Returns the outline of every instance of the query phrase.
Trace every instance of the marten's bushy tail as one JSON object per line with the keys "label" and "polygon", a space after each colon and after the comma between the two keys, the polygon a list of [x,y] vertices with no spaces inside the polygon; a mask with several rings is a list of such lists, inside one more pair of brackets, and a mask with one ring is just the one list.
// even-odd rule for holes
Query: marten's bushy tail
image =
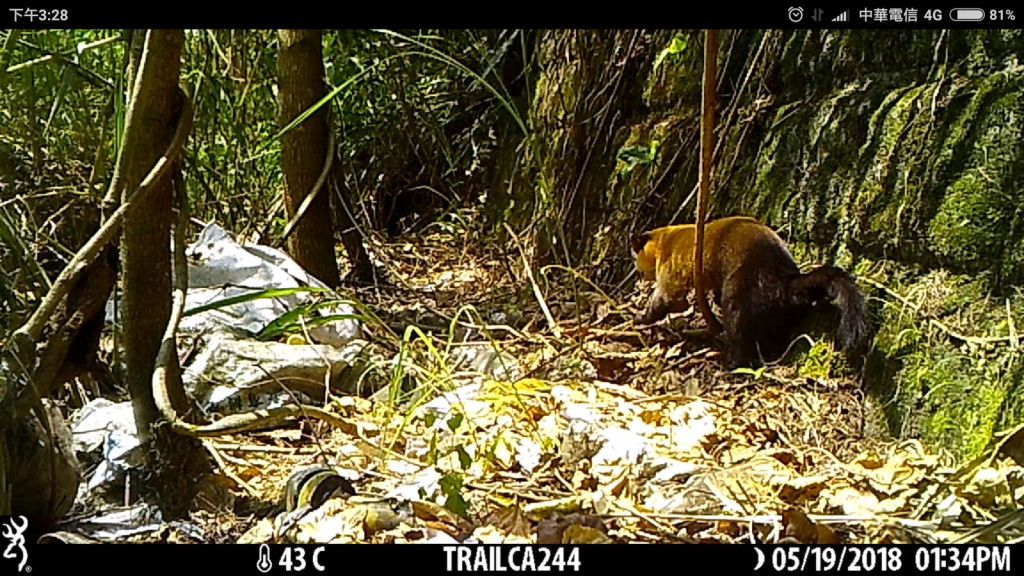
{"label": "marten's bushy tail", "polygon": [[861,343],[866,332],[864,298],[852,275],[840,268],[826,265],[815,269],[794,279],[791,283],[791,295],[798,304],[809,304],[827,297],[838,307],[841,314],[839,333],[839,343],[843,349],[849,349]]}

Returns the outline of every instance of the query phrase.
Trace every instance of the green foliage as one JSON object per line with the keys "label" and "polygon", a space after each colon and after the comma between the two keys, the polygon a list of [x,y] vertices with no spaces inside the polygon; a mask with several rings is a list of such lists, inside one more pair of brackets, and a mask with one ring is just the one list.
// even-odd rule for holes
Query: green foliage
{"label": "green foliage", "polygon": [[478,193],[489,186],[491,164],[505,130],[501,122],[508,117],[519,134],[528,132],[524,117],[525,105],[509,92],[501,73],[503,64],[514,56],[524,36],[521,31],[422,31],[418,33],[346,30],[325,33],[324,47],[327,75],[333,86],[362,73],[362,79],[334,100],[337,120],[341,127],[340,152],[345,189],[355,196],[372,229],[397,230],[426,214],[418,213],[401,223],[405,210],[435,211],[435,216],[476,204],[487,197]]}
{"label": "green foliage", "polygon": [[[881,309],[880,327],[874,342],[874,369],[868,372],[868,381],[872,390],[881,395],[888,427],[896,436],[917,436],[930,443],[945,446],[962,459],[974,458],[985,447],[995,431],[1018,422],[1024,408],[1017,392],[1024,369],[1015,348],[994,342],[987,346],[958,340],[931,322],[929,318],[972,336],[983,337],[1006,335],[1011,321],[1016,325],[1024,312],[1019,297],[997,306],[987,302],[983,291],[984,283],[982,279],[931,273],[908,285],[896,288],[916,309],[890,298]],[[880,361],[889,367],[879,371]],[[987,334],[982,327],[991,327]]]}
{"label": "green foliage", "polygon": [[[527,33],[518,30],[406,32],[344,30],[324,33],[323,46],[330,94],[321,104],[333,107],[344,192],[355,201],[351,206],[364,231],[378,229],[408,205],[410,196],[427,189],[443,211],[456,206],[477,207],[488,184],[491,156],[504,132],[495,129],[507,117],[521,134],[526,131],[524,99],[509,92],[507,81],[530,83]],[[8,240],[0,244],[4,306],[22,309],[36,300],[72,252],[91,234],[100,219],[98,204],[112,174],[124,121],[126,44],[115,31],[21,30],[0,33],[0,71],[0,104],[0,233]],[[277,32],[272,30],[187,30],[184,35],[181,77],[197,107],[194,129],[185,152],[185,174],[194,216],[204,221],[217,220],[243,237],[264,239],[281,231],[284,211],[272,209],[281,192],[279,136],[276,95]],[[293,321],[312,310],[300,310],[268,327],[262,336],[272,338],[297,327]],[[472,211],[451,209],[454,226],[470,227]],[[521,74],[508,75],[510,58],[521,57]]]}
{"label": "green foliage", "polygon": [[654,57],[650,71],[643,88],[643,101],[654,110],[658,110],[670,114],[687,114],[690,108],[696,106],[693,110],[698,116],[701,93],[701,84],[703,52],[700,47],[702,31],[688,31],[682,32],[664,31],[653,36],[652,41],[663,47]]}
{"label": "green foliage", "polygon": [[456,411],[452,415],[446,422],[447,427],[453,432],[456,432],[464,420],[464,415]]}
{"label": "green foliage", "polygon": [[468,470],[472,463],[472,458],[461,443],[455,447],[455,451],[459,458],[460,465],[463,470]]}
{"label": "green foliage", "polygon": [[655,58],[653,66],[656,71],[667,58],[670,61],[675,60],[678,56],[686,51],[690,42],[687,37],[681,34],[677,33],[673,37],[668,46],[661,50]]}
{"label": "green foliage", "polygon": [[0,278],[0,292],[4,297],[2,327],[11,313],[18,314],[38,301],[71,253],[95,231],[99,215],[95,205],[103,188],[90,186],[90,175],[97,153],[105,144],[114,86],[110,79],[118,77],[124,51],[115,30],[10,30],[0,32],[0,219]]}
{"label": "green foliage", "polygon": [[817,380],[825,380],[831,378],[836,371],[838,365],[842,363],[842,358],[834,349],[831,343],[823,339],[817,339],[807,352],[803,361],[799,367],[798,374],[802,377],[811,378]]}
{"label": "green foliage", "polygon": [[655,161],[661,142],[655,139],[651,141],[649,145],[629,145],[621,147],[617,154],[618,164],[616,170],[616,177],[621,179],[629,175],[636,166],[649,164]]}
{"label": "green foliage", "polygon": [[[312,327],[342,320],[357,320],[365,323],[378,324],[379,320],[360,302],[350,299],[339,299],[331,298],[317,302],[313,302],[298,306],[283,314],[265,327],[255,336],[259,339],[266,340],[276,338],[287,333],[295,333],[301,331],[303,327]],[[338,305],[348,305],[362,311],[361,313],[347,314],[331,314],[323,315],[317,314],[317,310],[334,307]],[[319,292],[319,290],[307,288],[307,291]],[[260,291],[263,293],[272,291]]]}
{"label": "green foliage", "polygon": [[898,405],[905,407],[911,402],[918,406],[917,417],[921,420],[916,423],[912,417],[916,412],[903,412],[900,420],[909,432],[914,429],[928,442],[949,447],[959,456],[966,459],[976,457],[991,438],[1006,391],[998,360],[978,358],[973,359],[951,347],[934,343],[930,346],[914,350],[905,358],[905,366],[900,378],[902,385],[896,397]]}
{"label": "green foliage", "polygon": [[[427,456],[427,462],[431,465],[436,465],[438,461],[438,432],[434,430],[430,441]],[[431,412],[426,420],[428,427],[431,427],[436,418]]]}
{"label": "green foliage", "polygon": [[185,165],[186,185],[192,198],[192,214],[203,220],[215,220],[244,237],[261,233],[262,215],[267,215],[282,186],[279,155],[276,94],[276,32],[272,30],[196,30],[186,33],[182,69],[182,82],[191,88],[197,112],[192,139]]}
{"label": "green foliage", "polygon": [[3,59],[11,70],[3,75],[0,97],[0,125],[4,126],[2,139],[33,156],[32,160],[38,178],[44,175],[38,170],[50,163],[59,161],[79,171],[64,176],[62,182],[73,182],[76,176],[81,178],[91,166],[102,128],[108,118],[102,117],[101,112],[112,95],[113,85],[108,79],[118,76],[123,50],[121,42],[103,41],[116,38],[119,33],[109,30],[39,30],[35,31],[21,31],[13,43],[3,55]]}
{"label": "green foliage", "polygon": [[740,367],[733,370],[732,373],[736,375],[744,375],[748,376],[755,381],[761,380],[768,366],[761,366],[756,368]]}
{"label": "green foliage", "polygon": [[446,497],[445,508],[462,517],[468,517],[468,504],[463,495],[463,478],[461,474],[454,473],[450,473],[445,475],[440,479],[439,484],[442,494]]}

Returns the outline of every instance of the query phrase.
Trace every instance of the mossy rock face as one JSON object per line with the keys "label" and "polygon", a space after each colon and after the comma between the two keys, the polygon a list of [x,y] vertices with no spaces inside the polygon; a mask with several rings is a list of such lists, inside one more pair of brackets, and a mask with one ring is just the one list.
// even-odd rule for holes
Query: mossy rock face
{"label": "mossy rock face", "polygon": [[909,425],[899,427],[902,436],[920,436],[930,443],[951,447],[962,456],[977,454],[984,448],[992,433],[1006,389],[1000,384],[999,361],[974,361],[947,346],[937,345],[925,348],[912,356],[899,376],[903,385],[895,399],[898,406],[916,406],[916,410],[905,410],[900,421]]}
{"label": "mossy rock face", "polygon": [[[741,155],[741,173],[753,175],[753,192],[732,186],[716,191],[733,213],[755,214],[786,232],[786,237],[824,247],[825,252],[800,251],[802,262],[853,257],[889,258],[909,276],[909,283],[896,290],[918,302],[916,291],[933,287],[929,274],[914,282],[919,271],[944,270],[969,276],[969,281],[946,275],[947,295],[926,297],[917,312],[884,295],[900,309],[879,314],[875,324],[879,329],[867,380],[884,416],[873,428],[901,437],[919,437],[967,459],[980,453],[995,431],[1022,421],[1024,400],[1018,400],[1023,367],[1014,348],[996,340],[983,347],[965,343],[933,326],[927,318],[937,318],[966,336],[1004,338],[1009,331],[1003,295],[1013,295],[1012,285],[1024,280],[1024,241],[1021,222],[1021,167],[1024,84],[1013,50],[1019,54],[1020,35],[951,34],[941,41],[960,52],[961,60],[950,59],[946,70],[902,67],[898,59],[882,75],[837,73],[833,80],[849,80],[828,92],[813,85],[803,97],[774,106],[756,154]],[[845,54],[859,53],[859,37],[851,34],[838,43]],[[792,39],[786,56],[796,62],[804,52]],[[916,39],[933,48],[940,38],[923,34]],[[837,70],[847,70],[848,59],[836,59]],[[920,50],[921,44],[910,43],[909,51]],[[1024,320],[1014,307],[1017,325]],[[752,178],[734,178],[733,182],[749,182]]]}
{"label": "mossy rock face", "polygon": [[643,98],[646,105],[656,114],[664,112],[669,113],[680,109],[700,106],[703,57],[703,43],[701,34],[693,31],[681,31],[675,33],[668,39],[661,39],[665,43],[657,54],[644,87]]}
{"label": "mossy rock face", "polygon": [[[1007,401],[1012,402],[1012,393],[1019,388],[1021,364],[1003,354],[997,353],[981,357],[950,344],[930,341],[918,333],[903,331],[897,340],[903,350],[892,349],[899,359],[900,367],[894,376],[899,385],[886,396],[890,402],[884,412],[887,422],[884,428],[897,437],[919,437],[931,444],[944,446],[963,459],[971,458],[979,454],[1001,423],[1007,423]],[[1015,406],[1013,412],[1021,414],[1021,406]]]}
{"label": "mossy rock face", "polygon": [[937,253],[945,259],[957,262],[967,270],[983,268],[987,265],[997,265],[991,259],[992,255],[1001,253],[1004,242],[1010,230],[1010,222],[1014,212],[1012,202],[998,194],[990,194],[983,178],[976,173],[965,173],[951,187],[930,227],[929,234]]}
{"label": "mossy rock face", "polygon": [[1016,283],[1022,280],[1020,247],[1022,231],[1019,224],[1024,176],[1021,165],[1024,112],[1021,102],[1024,91],[1024,79],[1018,71],[1013,77],[1000,74],[987,83],[987,92],[980,91],[976,99],[988,100],[973,119],[970,129],[970,145],[965,154],[965,168],[945,191],[941,204],[929,228],[929,237],[937,255],[944,265],[968,272],[994,271],[997,283]]}
{"label": "mossy rock face", "polygon": [[989,296],[985,277],[954,276],[940,270],[920,276],[897,289],[909,303],[889,299],[879,311],[879,327],[865,373],[868,390],[882,408],[873,428],[887,431],[898,437],[919,437],[932,444],[944,446],[963,459],[973,458],[983,450],[994,432],[1020,421],[1024,411],[1024,401],[1019,394],[1024,367],[1018,347],[1005,340],[1011,326],[1024,321],[1024,298],[995,299]]}

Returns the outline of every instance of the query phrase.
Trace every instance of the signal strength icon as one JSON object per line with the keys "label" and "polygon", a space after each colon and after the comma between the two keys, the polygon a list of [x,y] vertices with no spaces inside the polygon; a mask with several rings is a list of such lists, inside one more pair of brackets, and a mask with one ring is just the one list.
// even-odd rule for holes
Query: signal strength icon
{"label": "signal strength icon", "polygon": [[847,22],[849,19],[849,10],[846,10],[834,18],[833,17],[832,22]]}

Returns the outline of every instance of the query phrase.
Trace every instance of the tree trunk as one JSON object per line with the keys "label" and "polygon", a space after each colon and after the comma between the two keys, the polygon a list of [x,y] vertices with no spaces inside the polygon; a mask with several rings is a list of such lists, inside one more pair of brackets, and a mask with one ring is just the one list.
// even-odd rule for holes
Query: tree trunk
{"label": "tree trunk", "polygon": [[[123,290],[122,305],[126,371],[125,380],[131,395],[138,431],[151,445],[146,488],[155,489],[158,504],[167,518],[179,517],[186,512],[195,492],[196,481],[207,469],[208,464],[198,442],[191,438],[178,436],[166,428],[153,430],[159,415],[152,394],[152,373],[161,338],[169,318],[171,289],[170,262],[170,228],[172,220],[173,170],[181,168],[176,162],[174,168],[160,180],[139,210],[125,221],[121,243]],[[150,30],[147,35],[127,114],[124,139],[122,203],[136,189],[145,175],[166,151],[175,131],[182,105],[178,84],[183,35],[181,30]]]}
{"label": "tree trunk", "polygon": [[637,30],[600,31],[554,30],[541,33],[537,50],[537,63],[544,88],[533,99],[530,113],[534,136],[525,165],[535,172],[535,183],[525,191],[533,196],[536,256],[539,262],[555,261],[577,267],[599,261],[613,238],[619,238],[617,223],[605,227],[607,215],[613,211],[617,200],[607,193],[610,178],[616,166],[616,153],[628,137],[630,124],[643,109],[642,86],[633,80],[645,77],[650,66],[646,57],[651,51],[650,34]]}
{"label": "tree trunk", "polygon": [[352,267],[346,279],[361,284],[372,284],[375,276],[375,271],[363,244],[362,234],[355,224],[356,214],[354,192],[344,186],[344,179],[341,173],[342,168],[340,162],[335,162],[331,177],[333,187],[337,192],[335,205],[337,208],[334,212],[338,218],[343,245],[351,263]]}
{"label": "tree trunk", "polygon": [[[124,92],[123,96],[125,108],[131,104],[135,88],[135,81],[138,75],[146,34],[146,30],[126,29],[123,33],[126,54],[123,66],[124,76]],[[115,210],[121,199],[118,194],[123,192],[124,185],[119,182],[128,173],[120,167],[125,160],[124,141],[122,134],[121,146],[117,148],[112,185],[108,189],[101,206],[105,217]],[[122,95],[116,93],[115,98],[120,98]]]}
{"label": "tree trunk", "polygon": [[[279,80],[279,125],[284,127],[326,95],[320,30],[279,30],[280,50],[277,63]],[[328,109],[324,107],[281,138],[282,166],[285,184],[284,202],[289,220],[293,218],[314,186],[323,167],[328,145]],[[318,279],[334,288],[341,283],[334,252],[333,231],[328,194],[321,190],[299,222],[288,241],[288,250],[297,263]]]}
{"label": "tree trunk", "polygon": [[[122,301],[126,363],[125,379],[132,397],[139,432],[146,435],[158,416],[150,389],[154,360],[170,311],[170,257],[169,234],[171,222],[172,179],[167,175],[136,213],[125,221],[122,239],[121,261],[124,292]],[[122,203],[132,193],[149,170],[165,151],[173,135],[181,104],[177,87],[182,40],[182,31],[155,31],[148,32],[143,56],[131,91],[135,96],[127,113],[123,152],[124,172]]]}

